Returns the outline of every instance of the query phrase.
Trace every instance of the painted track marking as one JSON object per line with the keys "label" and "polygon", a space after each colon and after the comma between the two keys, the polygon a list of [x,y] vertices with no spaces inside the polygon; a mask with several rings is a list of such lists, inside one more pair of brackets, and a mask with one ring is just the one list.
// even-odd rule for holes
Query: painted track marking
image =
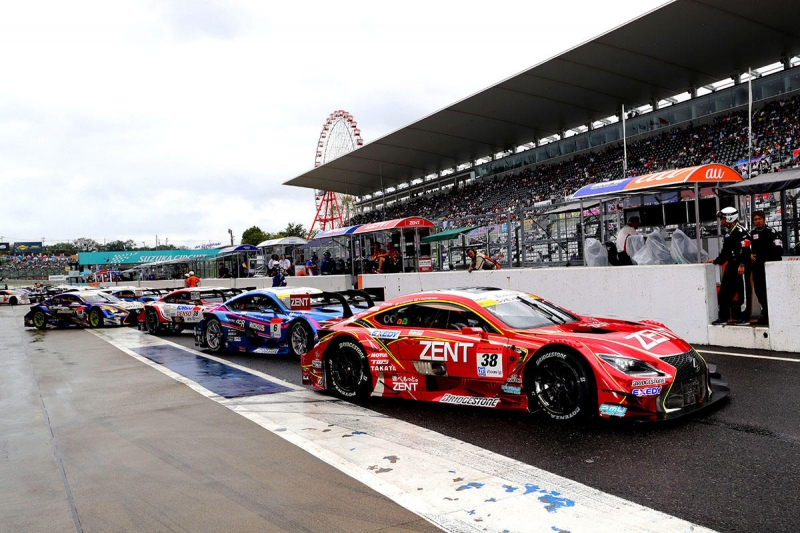
{"label": "painted track marking", "polygon": [[[448,532],[463,533],[491,531],[518,532],[588,531],[599,532],[706,532],[710,530],[475,446],[278,379],[128,328],[90,331],[140,361],[179,381],[290,442]],[[282,393],[226,399],[197,383],[137,353],[144,346],[167,346],[193,357],[204,357],[281,384],[291,390]]]}

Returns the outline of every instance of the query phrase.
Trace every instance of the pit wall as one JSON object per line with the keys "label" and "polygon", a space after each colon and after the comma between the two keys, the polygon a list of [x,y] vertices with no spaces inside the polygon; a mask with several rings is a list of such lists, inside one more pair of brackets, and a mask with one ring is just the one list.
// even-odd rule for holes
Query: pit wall
{"label": "pit wall", "polygon": [[[387,299],[420,291],[472,286],[483,286],[518,289],[533,293],[580,314],[629,320],[651,319],[665,324],[677,334],[693,344],[722,346],[794,352],[800,351],[800,261],[771,262],[766,265],[767,285],[770,302],[770,327],[732,326],[710,326],[711,321],[717,317],[716,284],[718,267],[711,265],[679,265],[604,267],[573,267],[466,272],[462,271],[396,274],[372,274],[359,276],[359,287],[383,287]],[[350,276],[316,276],[312,277],[287,277],[288,285],[308,286],[330,291],[351,289]],[[203,286],[271,288],[271,278],[202,279]],[[126,284],[166,288],[180,286],[180,280],[167,281],[145,281]],[[103,286],[124,285],[105,282]]]}
{"label": "pit wall", "polygon": [[768,293],[770,298],[770,327],[734,326],[710,326],[711,321],[717,317],[716,284],[716,266],[707,264],[612,267],[572,267],[469,272],[464,271],[400,274],[372,274],[360,277],[360,287],[385,287],[386,299],[423,290],[476,286],[511,288],[533,293],[580,314],[628,320],[650,319],[663,323],[688,342],[695,344],[800,352],[800,261],[768,263],[766,268]]}

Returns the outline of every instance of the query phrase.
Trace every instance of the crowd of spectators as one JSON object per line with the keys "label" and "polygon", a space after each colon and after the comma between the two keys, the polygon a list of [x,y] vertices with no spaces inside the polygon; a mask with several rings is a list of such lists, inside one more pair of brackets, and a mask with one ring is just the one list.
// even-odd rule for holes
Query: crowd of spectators
{"label": "crowd of spectators", "polygon": [[[361,224],[405,217],[410,213],[434,221],[445,220],[447,227],[463,227],[473,222],[467,217],[482,215],[483,223],[502,223],[511,213],[544,200],[562,201],[586,184],[622,178],[623,143],[614,143],[600,150],[584,152],[568,159],[549,164],[544,163],[466,184],[432,195],[422,195],[353,217],[348,224]],[[748,113],[741,110],[715,117],[711,122],[696,126],[691,122],[685,127],[662,128],[660,132],[646,138],[628,143],[627,175],[634,176],[665,170],[718,162],[733,167],[748,156]],[[800,148],[800,95],[767,103],[753,111],[753,174],[772,171],[800,163],[800,159],[792,159],[793,150]],[[747,172],[743,165],[739,170]]]}
{"label": "crowd of spectators", "polygon": [[64,275],[68,267],[76,263],[76,261],[68,256],[60,255],[29,254],[25,255],[4,255],[0,256],[0,279],[46,279],[50,275]]}

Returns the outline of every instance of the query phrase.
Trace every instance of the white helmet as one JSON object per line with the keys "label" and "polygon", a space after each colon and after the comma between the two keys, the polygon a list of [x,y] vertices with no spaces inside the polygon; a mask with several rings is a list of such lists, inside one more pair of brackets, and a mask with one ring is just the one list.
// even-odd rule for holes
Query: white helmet
{"label": "white helmet", "polygon": [[190,276],[194,276],[194,272],[192,271],[190,271],[189,274]]}
{"label": "white helmet", "polygon": [[738,219],[738,211],[733,207],[726,207],[717,213],[717,217],[722,219],[723,217],[727,223],[735,223]]}

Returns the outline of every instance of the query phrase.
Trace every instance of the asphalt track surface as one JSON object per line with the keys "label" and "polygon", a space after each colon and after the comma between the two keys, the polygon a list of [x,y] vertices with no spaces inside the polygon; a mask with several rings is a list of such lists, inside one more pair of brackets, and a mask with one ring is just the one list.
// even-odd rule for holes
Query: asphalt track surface
{"label": "asphalt track surface", "polygon": [[[135,361],[116,356],[98,369],[97,353],[107,354],[103,341],[84,331],[0,332],[4,345],[16,339],[28,356],[30,369],[3,360],[0,392],[5,408],[1,420],[13,438],[0,437],[0,531],[62,530],[291,531],[436,531],[434,526],[243,419],[227,416],[223,408],[142,370],[133,382],[120,386],[118,373],[135,371]],[[734,351],[722,348],[698,347],[731,382],[731,399],[720,407],[688,419],[662,424],[632,424],[601,421],[559,425],[540,417],[438,405],[372,399],[361,404],[369,409],[559,475],[613,495],[717,531],[797,531],[800,436],[795,390],[800,376],[800,357],[796,354]],[[296,385],[301,381],[297,361],[280,357],[230,354],[225,359]],[[91,443],[110,434],[120,442],[107,457],[84,457],[72,450],[83,442],[91,450]],[[8,374],[32,372],[38,377],[36,394],[9,388]],[[154,453],[159,459],[148,468],[167,467],[158,475],[131,472],[128,466],[152,459]],[[82,390],[88,373],[102,372],[109,388]],[[0,319],[12,319],[19,328],[24,309],[0,309]],[[139,436],[146,419],[156,417],[157,435]],[[176,440],[178,434],[201,440],[211,449],[193,450],[190,442]],[[192,335],[185,333],[167,339],[194,350]],[[198,433],[211,422],[226,439]],[[326,515],[314,515],[312,502],[325,501]],[[49,421],[39,420],[42,411],[50,415]],[[53,446],[36,449],[46,439]],[[41,521],[44,512],[55,522]]]}

